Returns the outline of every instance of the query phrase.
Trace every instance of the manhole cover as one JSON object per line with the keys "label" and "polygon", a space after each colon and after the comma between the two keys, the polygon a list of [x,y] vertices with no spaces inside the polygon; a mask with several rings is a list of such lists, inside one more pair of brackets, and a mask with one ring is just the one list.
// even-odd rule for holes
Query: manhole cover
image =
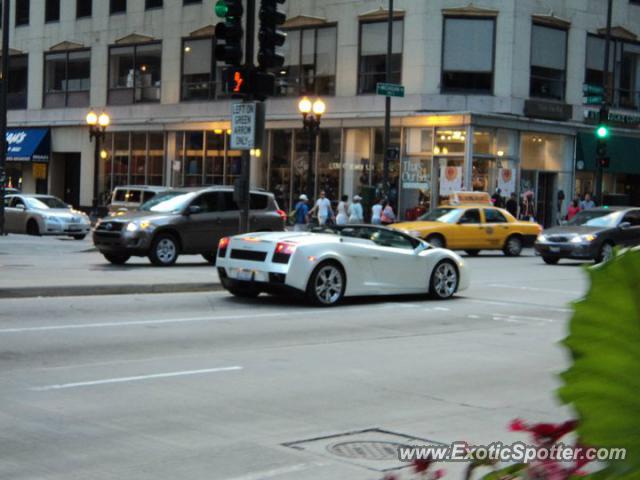
{"label": "manhole cover", "polygon": [[327,446],[327,450],[331,453],[345,458],[373,460],[377,461],[394,460],[398,459],[398,449],[406,445],[399,443],[380,441],[355,441],[353,442],[343,442],[332,444]]}
{"label": "manhole cover", "polygon": [[408,463],[400,461],[398,449],[405,446],[443,445],[442,443],[399,433],[384,430],[377,428],[369,429],[307,439],[283,444],[285,446],[328,458],[331,458],[357,465],[374,471],[383,472],[399,469],[409,466]]}

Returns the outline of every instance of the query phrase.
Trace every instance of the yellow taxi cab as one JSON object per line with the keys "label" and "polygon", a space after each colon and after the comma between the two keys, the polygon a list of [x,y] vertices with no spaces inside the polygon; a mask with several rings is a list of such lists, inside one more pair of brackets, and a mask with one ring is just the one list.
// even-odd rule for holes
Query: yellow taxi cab
{"label": "yellow taxi cab", "polygon": [[542,230],[541,226],[534,222],[517,220],[506,210],[493,206],[489,194],[481,192],[459,192],[450,196],[448,205],[443,205],[421,216],[416,221],[393,224],[394,228],[402,230],[414,236],[424,239],[436,248],[443,247],[454,250],[464,250],[470,255],[476,255],[482,250],[502,250],[506,256],[519,256],[524,246],[531,246]]}

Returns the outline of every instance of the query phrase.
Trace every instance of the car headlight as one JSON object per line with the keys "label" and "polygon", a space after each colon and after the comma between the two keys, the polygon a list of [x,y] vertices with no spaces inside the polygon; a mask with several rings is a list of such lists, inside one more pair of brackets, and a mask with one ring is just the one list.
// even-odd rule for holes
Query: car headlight
{"label": "car headlight", "polygon": [[572,243],[587,243],[591,242],[596,239],[596,236],[592,234],[588,234],[584,235],[578,235],[574,237],[569,241]]}
{"label": "car headlight", "polygon": [[547,241],[547,237],[545,235],[541,234],[537,237],[536,241],[542,243],[543,243]]}
{"label": "car headlight", "polygon": [[47,222],[60,223],[61,223],[61,219],[57,217],[53,216],[46,216],[45,219]]}
{"label": "car headlight", "polygon": [[126,227],[127,232],[135,232],[139,230],[144,230],[148,229],[151,225],[149,221],[144,221],[140,222],[129,222]]}

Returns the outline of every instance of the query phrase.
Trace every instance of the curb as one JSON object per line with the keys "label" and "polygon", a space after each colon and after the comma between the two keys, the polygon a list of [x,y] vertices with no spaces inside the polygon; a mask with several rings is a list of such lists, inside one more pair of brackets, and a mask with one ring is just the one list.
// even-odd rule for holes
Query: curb
{"label": "curb", "polygon": [[148,284],[144,285],[136,284],[105,285],[91,286],[52,286],[36,287],[0,288],[0,299],[46,297],[100,296],[105,295],[159,294],[176,293],[210,292],[223,290],[221,283],[177,283],[175,284]]}

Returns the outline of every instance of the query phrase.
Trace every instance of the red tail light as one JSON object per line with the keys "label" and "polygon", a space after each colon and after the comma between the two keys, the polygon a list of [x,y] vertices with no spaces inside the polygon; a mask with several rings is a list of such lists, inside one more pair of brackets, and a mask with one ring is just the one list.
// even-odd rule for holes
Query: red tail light
{"label": "red tail light", "polygon": [[295,251],[296,247],[296,244],[288,242],[279,242],[276,246],[273,257],[273,262],[278,263],[288,263],[291,256]]}
{"label": "red tail light", "polygon": [[219,241],[218,248],[218,257],[225,257],[226,255],[226,251],[230,241],[229,237],[224,237]]}
{"label": "red tail light", "polygon": [[286,222],[288,220],[288,216],[286,212],[280,209],[278,209],[277,212],[279,216],[280,216],[282,220]]}

